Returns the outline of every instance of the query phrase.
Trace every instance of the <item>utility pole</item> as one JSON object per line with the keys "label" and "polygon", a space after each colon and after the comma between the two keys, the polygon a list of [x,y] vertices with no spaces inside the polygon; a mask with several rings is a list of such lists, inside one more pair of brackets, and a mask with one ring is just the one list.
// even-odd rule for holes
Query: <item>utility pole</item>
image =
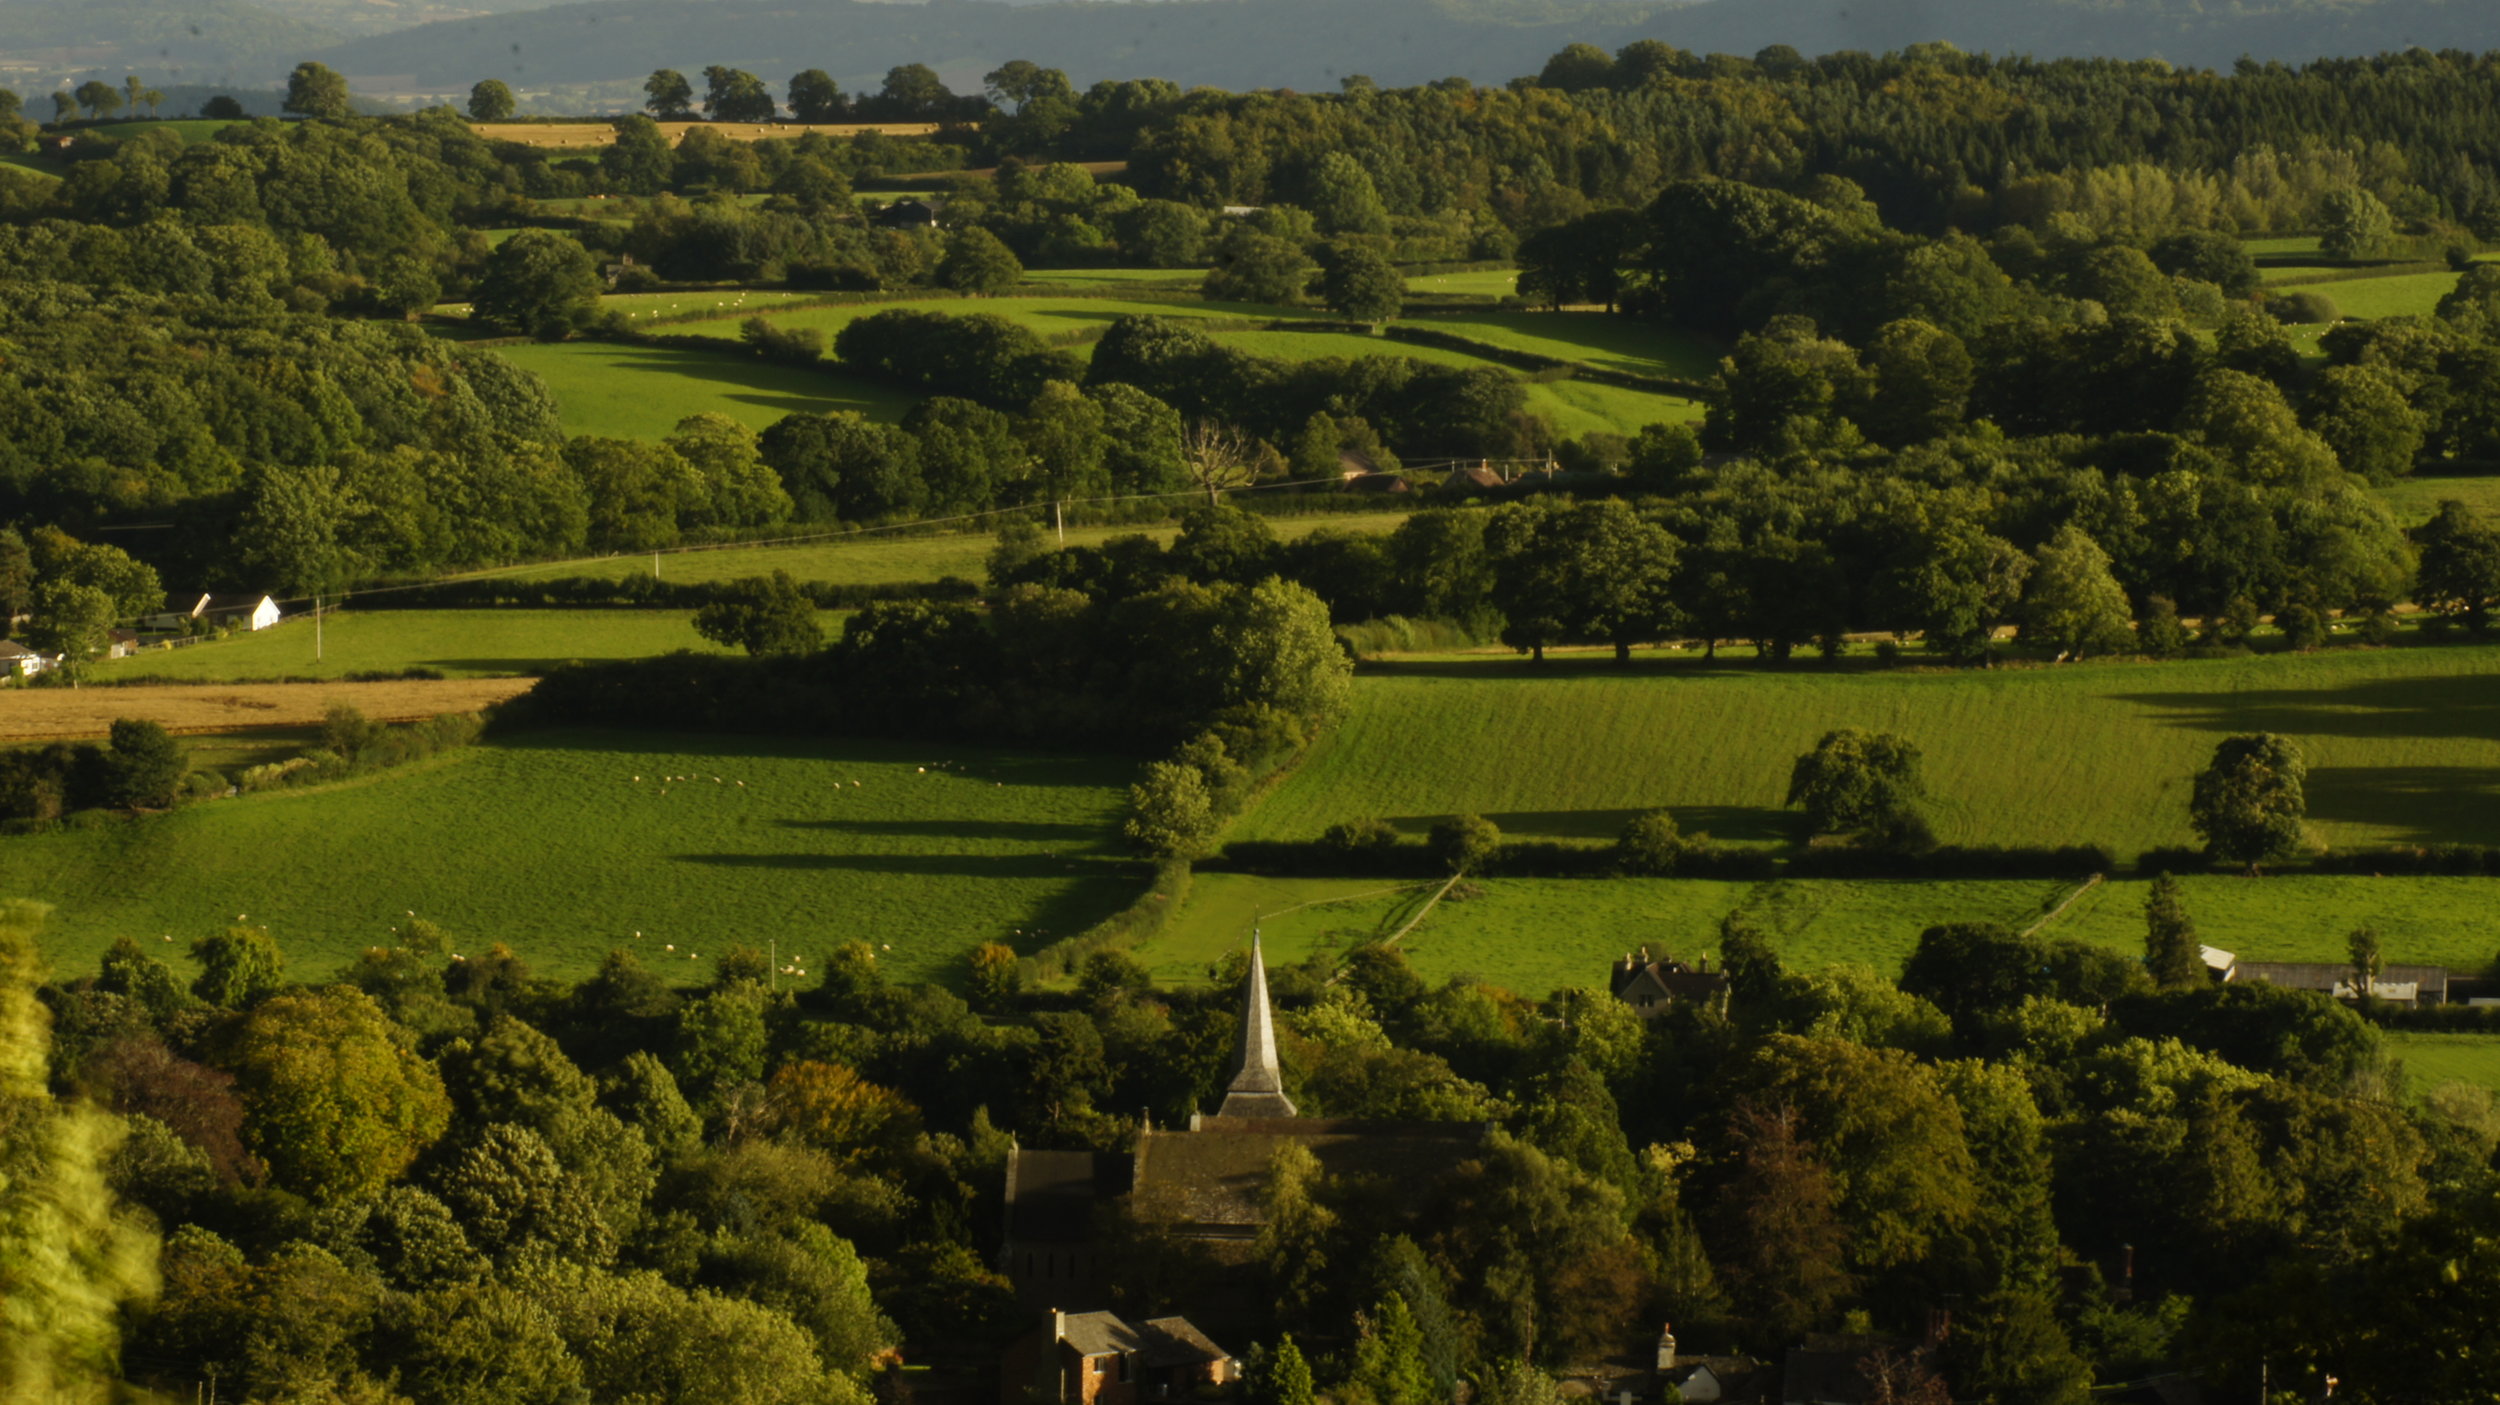
{"label": "utility pole", "polygon": [[322,602],[323,598],[321,594],[316,592],[316,663],[321,662],[324,656],[324,647]]}
{"label": "utility pole", "polygon": [[660,554],[655,547],[652,557],[652,570],[655,581],[661,578]]}
{"label": "utility pole", "polygon": [[1061,548],[1065,548],[1064,507],[1063,501],[1055,500],[1053,505],[1054,511],[1054,520],[1058,544]]}
{"label": "utility pole", "polygon": [[777,939],[768,939],[768,992],[777,989],[778,962],[777,953]]}

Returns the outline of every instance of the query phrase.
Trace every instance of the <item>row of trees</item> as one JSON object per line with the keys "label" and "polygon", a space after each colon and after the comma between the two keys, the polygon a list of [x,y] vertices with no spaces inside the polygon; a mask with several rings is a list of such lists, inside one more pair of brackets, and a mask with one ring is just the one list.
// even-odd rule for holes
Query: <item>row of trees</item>
{"label": "row of trees", "polygon": [[[955,95],[928,65],[915,63],[891,67],[877,92],[846,95],[823,69],[801,70],[788,81],[786,100],[792,119],[807,124],[858,123],[968,122],[993,114],[987,98]],[[704,90],[700,105],[706,119],[734,123],[765,123],[777,120],[780,110],[768,86],[753,73],[715,64],[703,70]],[[680,121],[693,117],[696,104],[695,88],[681,72],[664,68],[646,79],[644,108],[659,120]]]}

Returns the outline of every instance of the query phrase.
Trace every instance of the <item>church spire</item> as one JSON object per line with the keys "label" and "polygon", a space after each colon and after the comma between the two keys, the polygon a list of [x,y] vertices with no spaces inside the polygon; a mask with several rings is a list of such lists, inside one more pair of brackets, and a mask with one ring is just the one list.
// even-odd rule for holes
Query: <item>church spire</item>
{"label": "church spire", "polygon": [[1294,1104],[1284,1092],[1277,1056],[1263,960],[1258,933],[1254,930],[1249,966],[1249,977],[1237,1050],[1237,1069],[1217,1114],[1224,1117],[1289,1118],[1298,1115]]}

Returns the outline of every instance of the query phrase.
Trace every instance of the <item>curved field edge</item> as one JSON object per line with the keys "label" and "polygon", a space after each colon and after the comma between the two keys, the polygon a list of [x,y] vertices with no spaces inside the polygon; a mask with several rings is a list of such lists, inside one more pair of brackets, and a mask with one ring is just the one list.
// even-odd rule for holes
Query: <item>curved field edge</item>
{"label": "curved field edge", "polygon": [[1782,803],[1792,761],[1828,729],[1853,726],[1900,732],[1922,748],[1937,831],[1948,843],[2025,845],[2109,844],[2122,855],[2194,840],[2186,819],[2190,784],[2225,734],[2271,730],[2296,737],[2310,762],[2309,815],[2318,836],[2335,847],[2500,841],[2500,648],[2478,645],[2338,651],[2163,664],[2133,662],[1955,672],[1864,668],[1708,666],[1690,653],[1645,651],[1629,669],[1575,655],[1538,667],[1501,655],[1401,659],[1370,665],[1357,677],[1351,713],[1298,770],[1234,828],[1235,839],[1311,839],[1338,821],[1379,815],[1413,834],[1451,813],[1483,813],[1513,836],[1605,841],[1642,809],[1671,808],[1685,828],[1735,842],[1785,842],[1795,825]]}
{"label": "curved field edge", "polygon": [[1131,759],[946,745],[590,731],[530,732],[348,785],[252,795],[155,816],[0,839],[0,893],[53,904],[44,950],[56,969],[81,973],[122,934],[159,948],[186,977],[188,941],[240,919],[270,927],[299,978],[322,979],[413,913],[442,924],[463,953],[506,942],[542,974],[577,979],[615,947],[632,948],[665,977],[705,979],[729,944],[767,945],[800,966],[846,940],[869,941],[898,980],[953,979],[970,947],[994,939],[1031,953],[1130,904],[1146,874],[1116,848],[1116,826]]}

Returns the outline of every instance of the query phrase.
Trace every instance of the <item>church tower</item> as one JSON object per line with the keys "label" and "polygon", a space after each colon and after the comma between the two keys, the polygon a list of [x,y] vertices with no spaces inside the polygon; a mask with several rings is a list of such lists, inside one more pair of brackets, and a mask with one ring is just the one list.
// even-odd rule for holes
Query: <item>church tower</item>
{"label": "church tower", "polygon": [[1298,1109],[1284,1092],[1277,1056],[1265,972],[1258,934],[1254,931],[1249,967],[1249,978],[1237,1050],[1237,1069],[1217,1114],[1222,1118],[1295,1118]]}

